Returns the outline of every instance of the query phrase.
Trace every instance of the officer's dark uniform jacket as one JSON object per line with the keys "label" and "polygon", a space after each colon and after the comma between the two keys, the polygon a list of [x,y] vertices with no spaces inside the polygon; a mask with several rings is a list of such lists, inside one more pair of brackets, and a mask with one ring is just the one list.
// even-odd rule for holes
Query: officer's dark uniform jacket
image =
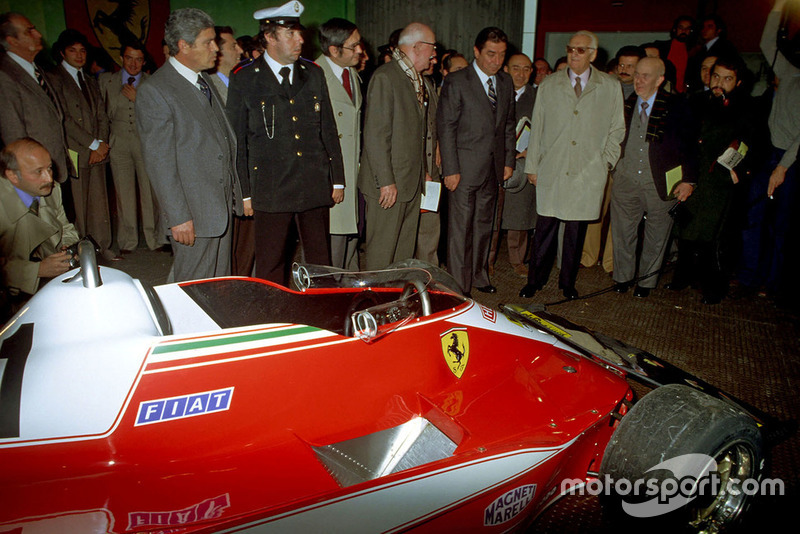
{"label": "officer's dark uniform jacket", "polygon": [[301,58],[294,65],[294,77],[289,95],[282,87],[264,59],[260,58],[238,69],[231,78],[227,102],[227,112],[238,139],[237,170],[241,179],[244,198],[251,197],[253,209],[271,213],[300,212],[333,204],[331,195],[333,184],[345,185],[344,172],[338,134],[322,69],[312,62]]}

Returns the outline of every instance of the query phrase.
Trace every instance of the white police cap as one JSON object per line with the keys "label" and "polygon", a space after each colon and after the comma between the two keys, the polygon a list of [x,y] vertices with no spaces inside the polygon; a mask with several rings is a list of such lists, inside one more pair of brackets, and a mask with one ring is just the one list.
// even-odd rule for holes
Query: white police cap
{"label": "white police cap", "polygon": [[258,10],[253,14],[254,19],[268,23],[274,23],[282,26],[293,27],[299,26],[302,29],[299,18],[305,8],[300,1],[293,0],[279,7],[266,8]]}

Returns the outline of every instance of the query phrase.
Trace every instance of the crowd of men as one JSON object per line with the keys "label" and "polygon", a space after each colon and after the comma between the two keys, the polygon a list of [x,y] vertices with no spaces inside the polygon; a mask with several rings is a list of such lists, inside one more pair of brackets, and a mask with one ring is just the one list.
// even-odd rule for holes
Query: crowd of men
{"label": "crowd of men", "polygon": [[[749,74],[717,15],[698,21],[682,16],[675,20],[670,40],[622,47],[608,66],[597,65],[598,37],[587,30],[574,33],[554,71],[546,60],[517,52],[502,29],[488,26],[477,35],[470,54],[440,48],[433,28],[416,21],[393,33],[366,85],[360,76],[368,60],[361,33],[354,23],[336,17],[319,26],[320,56],[312,61],[299,57],[307,34],[300,22],[303,5],[295,1],[253,13],[260,25],[257,37],[235,39],[231,28],[217,25],[204,11],[188,7],[171,12],[165,28],[166,63],[151,75],[143,72],[147,54],[141,43],[122,43],[120,71],[95,77],[87,72],[87,38],[69,28],[56,41],[57,69],[46,73],[33,61],[42,48],[42,36],[22,13],[0,14],[0,64],[2,160],[0,236],[4,284],[12,298],[26,299],[42,282],[69,269],[67,246],[90,234],[105,261],[118,261],[138,246],[140,229],[148,249],[169,248],[174,257],[170,280],[251,274],[286,286],[297,242],[304,262],[373,271],[413,257],[447,268],[465,294],[497,291],[491,279],[504,235],[513,271],[526,280],[518,295],[529,299],[545,285],[558,258],[558,284],[566,299],[578,298],[579,267],[600,264],[613,276],[615,291],[645,298],[656,285],[664,262],[678,254],[670,289],[701,288],[703,303],[717,303],[728,294],[730,277],[739,278],[734,297],[765,290],[779,295],[788,282],[784,250],[793,230],[791,207],[797,198],[796,163],[800,133],[800,72],[776,47],[778,27],[785,0],[778,0],[767,21],[761,46],[776,75],[765,96],[750,97]],[[114,199],[107,189],[106,163],[110,163]]]}

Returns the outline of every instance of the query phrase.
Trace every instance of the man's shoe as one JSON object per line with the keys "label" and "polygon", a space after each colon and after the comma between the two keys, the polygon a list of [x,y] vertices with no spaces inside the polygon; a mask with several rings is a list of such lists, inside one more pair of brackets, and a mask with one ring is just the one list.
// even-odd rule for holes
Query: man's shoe
{"label": "man's shoe", "polygon": [[562,292],[565,298],[569,300],[574,300],[580,297],[578,293],[574,287],[566,287],[564,288],[563,288]]}
{"label": "man's shoe", "polygon": [[652,288],[648,288],[642,287],[637,285],[633,293],[633,296],[639,298],[645,298],[649,296],[651,289]]}
{"label": "man's shoe", "polygon": [[628,282],[618,282],[620,283],[616,283],[613,289],[616,292],[621,294],[626,293],[629,289],[632,283]]}
{"label": "man's shoe", "polygon": [[673,291],[681,291],[685,289],[689,286],[688,282],[681,281],[677,281],[673,280],[672,282],[666,284],[663,288]]}
{"label": "man's shoe", "polygon": [[485,286],[475,287],[475,289],[483,293],[493,294],[497,291],[495,287],[490,284]]}
{"label": "man's shoe", "polygon": [[533,284],[527,284],[519,291],[519,297],[524,298],[530,298],[534,296],[536,292],[541,288]]}

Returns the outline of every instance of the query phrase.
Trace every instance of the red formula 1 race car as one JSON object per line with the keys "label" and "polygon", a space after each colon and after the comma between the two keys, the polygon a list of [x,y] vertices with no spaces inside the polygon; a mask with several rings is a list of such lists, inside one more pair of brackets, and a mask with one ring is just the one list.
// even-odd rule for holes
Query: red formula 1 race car
{"label": "red formula 1 race car", "polygon": [[[413,263],[379,272],[351,273],[311,266],[295,266],[296,292],[253,278],[218,278],[149,288],[118,270],[97,267],[91,247],[81,247],[81,267],[50,282],[0,332],[0,532],[401,532],[502,532],[527,528],[546,507],[565,494],[608,484],[609,500],[622,516],[657,520],[672,516],[710,532],[737,521],[749,503],[740,481],[762,477],[764,416],[649,354],[587,332],[552,315],[510,306],[492,310],[460,295],[445,272]],[[627,377],[658,386],[636,404]],[[715,476],[716,493],[690,492],[683,485],[689,476],[696,490]],[[681,480],[680,490],[665,493],[664,480]]]}

